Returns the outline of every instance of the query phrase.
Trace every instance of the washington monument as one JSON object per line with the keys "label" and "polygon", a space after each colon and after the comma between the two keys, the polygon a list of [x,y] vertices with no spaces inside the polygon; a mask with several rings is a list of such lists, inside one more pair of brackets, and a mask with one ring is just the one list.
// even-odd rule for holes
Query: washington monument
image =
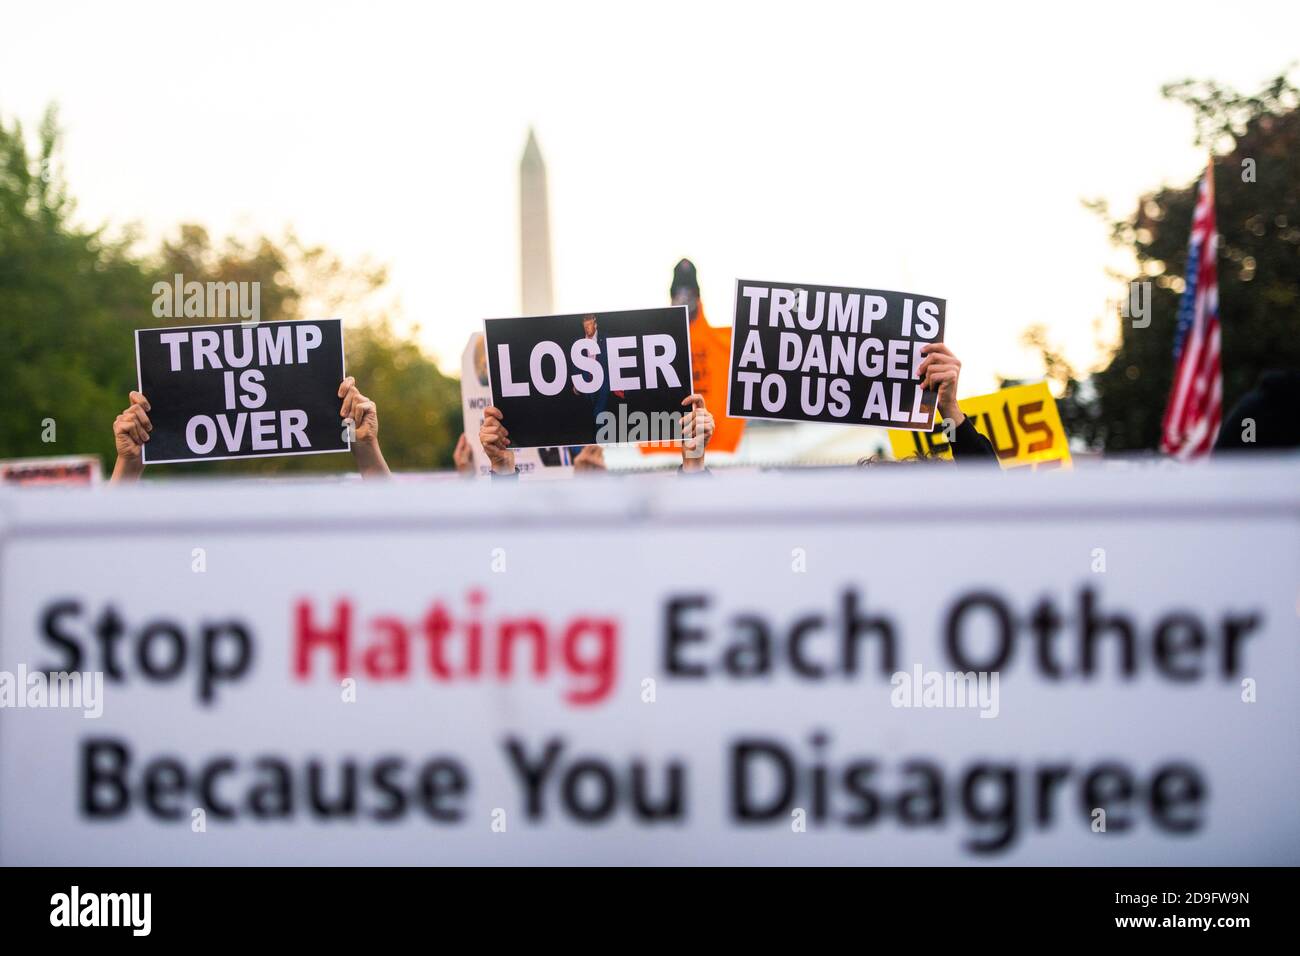
{"label": "washington monument", "polygon": [[520,238],[521,300],[522,311],[524,315],[551,314],[553,310],[551,259],[546,171],[534,132],[530,127],[527,143],[520,164]]}

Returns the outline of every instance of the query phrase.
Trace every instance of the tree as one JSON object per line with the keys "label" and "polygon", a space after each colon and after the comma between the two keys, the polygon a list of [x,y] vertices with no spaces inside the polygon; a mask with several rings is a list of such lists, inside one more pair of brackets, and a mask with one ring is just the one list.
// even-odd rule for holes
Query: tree
{"label": "tree", "polygon": [[[1197,144],[1215,151],[1214,169],[1219,247],[1219,289],[1225,410],[1253,386],[1262,372],[1275,368],[1300,368],[1300,156],[1300,90],[1282,73],[1254,95],[1244,95],[1210,81],[1186,80],[1163,87],[1164,95],[1193,109]],[[1120,343],[1105,366],[1084,380],[1049,348],[1041,329],[1030,329],[1025,341],[1042,349],[1049,376],[1063,386],[1061,408],[1067,429],[1090,446],[1116,452],[1156,448],[1172,376],[1174,328],[1184,274],[1197,183],[1178,188],[1164,188],[1143,197],[1132,217],[1111,223],[1113,241],[1134,251],[1141,273],[1134,279],[1151,281],[1151,322],[1143,329],[1120,317]]]}
{"label": "tree", "polygon": [[0,341],[0,380],[6,384],[5,423],[0,432],[0,457],[95,453],[108,460],[113,451],[111,424],[135,378],[132,335],[133,319],[148,314],[149,280],[130,255],[131,235],[109,240],[104,230],[82,231],[69,225],[74,208],[57,165],[59,141],[56,112],[50,109],[41,124],[35,154],[29,154],[21,125],[0,123]]}
{"label": "tree", "polygon": [[[384,270],[367,263],[348,265],[321,247],[304,245],[295,235],[214,242],[203,227],[187,223],[150,254],[135,254],[140,239],[129,229],[110,239],[106,229],[84,230],[73,224],[74,206],[58,168],[60,141],[56,114],[52,108],[43,120],[34,152],[30,151],[20,124],[0,125],[0,366],[8,394],[5,426],[0,432],[0,457],[93,453],[110,465],[114,451],[110,425],[136,383],[133,329],[169,324],[194,324],[201,320],[156,318],[153,285],[182,273],[186,281],[259,282],[261,320],[343,317],[348,371],[379,406],[382,439],[388,463],[396,470],[449,466],[460,423],[459,383],[442,374],[411,336],[398,335],[377,296],[387,280]],[[151,467],[145,475],[347,471],[353,466],[348,455],[319,455]]]}
{"label": "tree", "polygon": [[[413,339],[398,335],[376,298],[386,282],[386,271],[367,263],[348,265],[322,247],[304,245],[291,231],[277,241],[264,236],[248,242],[230,238],[214,244],[205,229],[194,224],[182,226],[149,261],[149,269],[155,281],[169,281],[177,273],[198,282],[259,282],[261,321],[334,317],[344,319],[346,370],[380,409],[380,437],[388,463],[396,470],[447,468],[461,427],[459,380],[444,376]],[[203,472],[240,473],[337,472],[351,470],[350,458],[338,455],[310,455],[164,466],[148,470],[157,476]],[[194,324],[195,319],[154,320],[154,324]]]}

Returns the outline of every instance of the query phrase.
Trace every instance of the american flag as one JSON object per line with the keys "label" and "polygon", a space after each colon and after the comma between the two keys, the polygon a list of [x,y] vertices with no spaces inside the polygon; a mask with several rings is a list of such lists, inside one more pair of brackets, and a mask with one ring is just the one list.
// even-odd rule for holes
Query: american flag
{"label": "american flag", "polygon": [[1213,166],[1212,160],[1199,186],[1191,233],[1185,286],[1179,306],[1174,346],[1175,374],[1162,426],[1161,450],[1180,459],[1198,458],[1209,453],[1217,436],[1222,416],[1222,380],[1220,354],[1221,339],[1218,302],[1217,271],[1217,237],[1214,201]]}

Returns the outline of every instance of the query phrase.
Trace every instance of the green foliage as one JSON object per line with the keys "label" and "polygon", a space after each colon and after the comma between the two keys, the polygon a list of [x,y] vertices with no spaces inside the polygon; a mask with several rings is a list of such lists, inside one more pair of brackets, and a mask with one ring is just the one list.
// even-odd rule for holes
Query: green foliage
{"label": "green foliage", "polygon": [[347,369],[367,395],[375,400],[380,411],[380,443],[389,464],[394,470],[427,470],[452,467],[452,453],[463,425],[459,380],[444,376],[414,343],[394,334],[387,322],[380,321],[367,324],[347,336]]}
{"label": "green foliage", "polygon": [[[1229,409],[1268,369],[1300,367],[1300,94],[1284,73],[1270,82],[1259,94],[1244,95],[1210,82],[1186,81],[1165,87],[1163,93],[1193,109],[1198,143],[1216,148],[1215,169],[1216,210],[1219,233],[1219,305],[1223,338],[1224,408]],[[1061,409],[1068,431],[1093,447],[1115,452],[1157,448],[1160,426],[1172,378],[1174,329],[1185,267],[1197,183],[1161,189],[1143,198],[1132,217],[1112,223],[1114,241],[1133,250],[1142,271],[1138,278],[1151,280],[1151,324],[1139,329],[1120,317],[1120,343],[1106,366],[1083,381],[1048,348],[1040,330],[1030,330],[1025,341],[1041,347],[1050,376],[1065,386]]]}
{"label": "green foliage", "polygon": [[[94,453],[111,469],[114,453],[111,425],[136,383],[132,329],[200,320],[155,318],[153,284],[181,273],[186,281],[259,282],[262,321],[317,317],[343,317],[348,371],[379,408],[381,445],[393,470],[448,467],[460,428],[459,382],[442,374],[413,340],[397,334],[375,300],[387,280],[384,271],[369,264],[347,265],[321,247],[304,245],[291,232],[279,239],[213,241],[201,226],[186,224],[152,253],[137,256],[131,233],[110,241],[104,230],[84,231],[71,222],[74,206],[56,169],[60,145],[56,114],[51,109],[42,124],[34,154],[29,152],[21,126],[0,124],[0,342],[0,370],[11,396],[0,438],[0,457]],[[354,466],[348,455],[322,455],[150,467],[145,476],[348,471]],[[42,442],[43,421],[54,419],[56,442]]]}
{"label": "green foliage", "polygon": [[[138,314],[146,315],[150,296],[148,279],[128,254],[128,240],[110,241],[100,232],[77,231],[67,224],[74,210],[56,166],[59,139],[52,109],[42,123],[36,155],[28,156],[21,125],[0,123],[0,344],[0,373],[8,396],[0,440],[0,457],[95,453],[111,464],[114,445],[110,426],[135,378],[131,321]],[[54,421],[56,442],[42,442],[45,420]]]}

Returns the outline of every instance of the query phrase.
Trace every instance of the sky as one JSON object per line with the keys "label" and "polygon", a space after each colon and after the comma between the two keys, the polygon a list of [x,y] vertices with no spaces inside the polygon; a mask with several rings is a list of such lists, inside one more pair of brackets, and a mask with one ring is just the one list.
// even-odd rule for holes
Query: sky
{"label": "sky", "polygon": [[531,125],[549,170],[556,310],[567,313],[666,305],[672,266],[683,255],[697,262],[706,312],[713,324],[730,324],[736,278],[901,290],[947,299],[947,342],[963,360],[963,394],[993,390],[999,377],[1040,377],[1041,362],[1019,342],[1025,327],[1040,323],[1081,369],[1102,361],[1121,285],[1106,272],[1129,265],[1083,200],[1101,198],[1126,215],[1151,188],[1193,181],[1205,163],[1188,110],[1160,98],[1162,83],[1208,77],[1251,91],[1300,57],[1300,4],[1116,3],[1075,4],[641,3],[77,3],[46,0],[7,8],[0,50],[0,116],[34,126],[46,104],[58,103],[65,132],[64,171],[85,225],[138,223],[151,240],[170,234],[180,222],[202,222],[214,235],[295,232],[349,259],[386,263],[401,325],[418,324],[423,345],[453,374],[466,339],[483,318],[519,314],[518,163]]}

